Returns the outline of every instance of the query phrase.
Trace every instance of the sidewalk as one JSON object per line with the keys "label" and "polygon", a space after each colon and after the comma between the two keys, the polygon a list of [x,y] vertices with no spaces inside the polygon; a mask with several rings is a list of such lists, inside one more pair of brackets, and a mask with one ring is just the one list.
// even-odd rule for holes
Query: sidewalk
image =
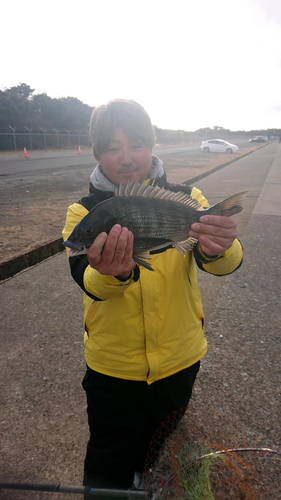
{"label": "sidewalk", "polygon": [[258,201],[254,210],[254,214],[266,215],[270,215],[281,216],[281,145],[280,143],[271,168]]}
{"label": "sidewalk", "polygon": [[[213,442],[221,443],[225,446],[234,445],[264,447],[280,450],[281,439],[280,420],[280,393],[281,385],[280,370],[281,348],[280,293],[281,272],[280,267],[281,221],[281,144],[274,159],[243,235],[244,259],[242,267],[232,275],[226,277],[217,299],[215,308],[209,319],[206,332],[209,343],[209,351],[203,361],[199,379],[189,411],[192,416],[210,436]],[[260,500],[271,498],[281,498],[280,467],[280,457],[274,457],[255,458],[254,467],[259,463],[258,472],[255,468],[257,489],[265,477],[274,490],[271,496],[264,496],[260,490],[256,497]],[[260,175],[257,168],[256,176]]]}

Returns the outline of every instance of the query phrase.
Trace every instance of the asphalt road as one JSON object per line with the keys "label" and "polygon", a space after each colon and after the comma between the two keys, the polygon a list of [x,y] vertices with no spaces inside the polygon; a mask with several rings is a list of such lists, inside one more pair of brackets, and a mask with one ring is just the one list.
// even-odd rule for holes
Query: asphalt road
{"label": "asphalt road", "polygon": [[[93,166],[97,163],[90,149],[88,149],[80,154],[76,151],[54,151],[46,152],[42,151],[38,152],[34,151],[28,152],[29,158],[24,158],[23,152],[5,154],[5,153],[0,154],[0,176],[22,175],[23,174],[51,171],[59,169],[66,169],[76,167]],[[155,147],[153,151],[155,155],[159,155],[163,159],[174,154],[180,154],[187,155],[192,158],[206,155],[200,151],[200,144],[195,145],[179,146]],[[244,140],[234,141],[239,147],[241,151],[250,145],[249,141]]]}

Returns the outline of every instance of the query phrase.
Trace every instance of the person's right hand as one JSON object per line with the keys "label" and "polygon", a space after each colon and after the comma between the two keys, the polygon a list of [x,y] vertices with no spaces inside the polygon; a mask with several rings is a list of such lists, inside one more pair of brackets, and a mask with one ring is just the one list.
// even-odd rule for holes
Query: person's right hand
{"label": "person's right hand", "polygon": [[97,237],[89,249],[88,254],[88,258],[90,266],[100,272],[101,274],[110,275],[124,279],[129,278],[131,271],[135,268],[136,264],[133,258],[133,241],[134,243],[133,233],[125,227],[123,228],[117,223],[111,230],[108,235],[104,232],[97,236]]}

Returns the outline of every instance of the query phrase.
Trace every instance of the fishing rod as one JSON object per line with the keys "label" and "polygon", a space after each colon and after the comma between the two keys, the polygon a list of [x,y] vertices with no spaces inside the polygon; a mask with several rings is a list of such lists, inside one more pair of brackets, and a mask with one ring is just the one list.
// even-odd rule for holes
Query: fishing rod
{"label": "fishing rod", "polygon": [[95,488],[88,486],[57,485],[47,484],[19,483],[7,482],[0,482],[0,490],[5,489],[25,490],[32,491],[52,492],[59,493],[79,494],[84,495],[86,494],[94,497],[97,496],[104,497],[108,496],[114,498],[126,497],[131,500],[140,498],[144,499],[146,495],[145,491],[139,490],[131,490],[109,489],[105,489]]}

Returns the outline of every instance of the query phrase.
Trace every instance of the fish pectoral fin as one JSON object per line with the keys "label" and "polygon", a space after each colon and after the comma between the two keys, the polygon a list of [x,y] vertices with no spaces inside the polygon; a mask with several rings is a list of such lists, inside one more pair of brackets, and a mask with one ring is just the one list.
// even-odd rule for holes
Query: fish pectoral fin
{"label": "fish pectoral fin", "polygon": [[175,248],[183,254],[185,254],[187,250],[188,251],[192,250],[196,244],[198,240],[194,238],[190,237],[188,239],[183,241],[174,243]]}
{"label": "fish pectoral fin", "polygon": [[142,252],[144,253],[133,254],[133,258],[134,260],[137,264],[142,266],[149,270],[154,271],[153,267],[144,259],[151,259],[150,255],[151,254],[147,253]]}

